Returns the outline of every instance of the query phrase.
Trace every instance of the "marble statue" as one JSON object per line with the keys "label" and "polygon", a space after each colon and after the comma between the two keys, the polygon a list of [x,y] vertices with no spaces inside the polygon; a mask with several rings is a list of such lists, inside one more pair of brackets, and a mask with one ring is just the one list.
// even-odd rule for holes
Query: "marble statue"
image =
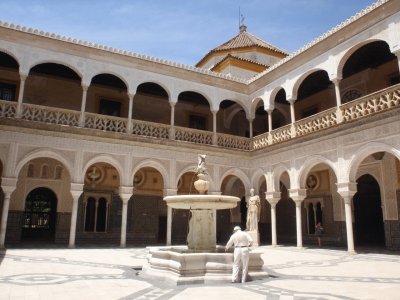
{"label": "marble statue", "polygon": [[260,217],[260,198],[258,195],[254,195],[254,191],[253,187],[250,191],[250,197],[248,202],[247,219],[246,226],[248,231],[258,231],[258,224]]}
{"label": "marble statue", "polygon": [[207,174],[206,169],[206,165],[205,161],[206,155],[203,155],[199,154],[198,157],[198,165],[196,170],[196,174]]}

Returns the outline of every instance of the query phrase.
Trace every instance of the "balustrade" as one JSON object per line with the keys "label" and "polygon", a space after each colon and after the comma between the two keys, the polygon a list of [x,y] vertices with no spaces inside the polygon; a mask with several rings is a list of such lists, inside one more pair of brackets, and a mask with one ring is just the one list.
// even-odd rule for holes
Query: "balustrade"
{"label": "balustrade", "polygon": [[102,115],[91,113],[85,113],[85,128],[88,128],[101,130],[105,131],[118,132],[122,133],[126,132],[127,124],[127,119],[123,118],[110,116]]}
{"label": "balustrade", "polygon": [[[217,147],[247,151],[260,149],[290,140],[294,137],[300,137],[338,125],[339,121],[337,117],[337,107],[335,107],[294,123],[294,133],[292,137],[292,124],[287,125],[255,137],[249,138],[217,133]],[[400,107],[400,84],[391,87],[344,104],[339,107],[343,117],[342,123],[350,122],[380,112]],[[21,119],[37,122],[79,127],[80,111],[23,103]],[[85,128],[121,133],[127,133],[128,119],[91,113],[85,113]],[[136,120],[131,120],[132,135],[163,139],[170,139],[171,126],[169,125]],[[175,126],[173,126],[175,136],[172,140],[207,145],[213,145],[213,132]],[[16,118],[17,103],[0,99],[0,117],[7,118]]]}
{"label": "balustrade", "polygon": [[16,115],[16,111],[17,103],[3,100],[0,100],[0,117],[14,118]]}
{"label": "balustrade", "polygon": [[148,137],[167,139],[169,138],[169,131],[170,125],[167,125],[156,123],[155,123],[136,120],[132,121],[132,134]]}
{"label": "balustrade", "polygon": [[22,112],[21,119],[37,122],[47,123],[61,125],[74,126],[78,126],[80,113],[79,111],[68,110],[59,108],[43,106],[31,104],[23,104],[23,108]]}

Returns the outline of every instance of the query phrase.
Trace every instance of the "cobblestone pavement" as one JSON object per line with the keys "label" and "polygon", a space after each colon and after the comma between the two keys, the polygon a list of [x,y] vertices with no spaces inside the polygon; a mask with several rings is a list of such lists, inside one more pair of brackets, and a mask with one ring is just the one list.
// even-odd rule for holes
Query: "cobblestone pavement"
{"label": "cobblestone pavement", "polygon": [[298,249],[294,247],[274,247],[264,246],[257,249],[262,251],[266,269],[270,276],[264,279],[251,281],[244,284],[218,283],[203,285],[172,286],[156,280],[147,280],[141,277],[141,267],[145,261],[147,252],[145,248],[64,249],[9,249],[0,251],[0,299],[56,299],[97,299],[138,299],[142,300],[165,299],[228,299],[232,300],[285,299],[400,299],[400,255],[396,253],[361,253],[350,256],[345,250],[325,249]]}

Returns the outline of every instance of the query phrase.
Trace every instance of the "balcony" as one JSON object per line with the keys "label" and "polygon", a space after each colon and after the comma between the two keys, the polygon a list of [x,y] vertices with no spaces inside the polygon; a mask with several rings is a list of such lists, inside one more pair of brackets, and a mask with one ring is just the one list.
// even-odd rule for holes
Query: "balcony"
{"label": "balcony", "polygon": [[22,104],[19,115],[17,103],[13,102],[0,100],[0,119],[19,119],[39,123],[90,129],[98,131],[109,132],[125,135],[154,139],[171,140],[186,143],[198,144],[242,151],[249,151],[262,149],[297,138],[319,132],[377,114],[399,108],[400,104],[400,83],[393,86],[344,104],[339,107],[335,107],[312,116],[252,138],[243,137],[194,129],[136,120],[129,122],[127,118],[113,117],[99,114],[85,113],[84,122],[81,121],[82,117],[79,111],[69,110],[29,104]]}

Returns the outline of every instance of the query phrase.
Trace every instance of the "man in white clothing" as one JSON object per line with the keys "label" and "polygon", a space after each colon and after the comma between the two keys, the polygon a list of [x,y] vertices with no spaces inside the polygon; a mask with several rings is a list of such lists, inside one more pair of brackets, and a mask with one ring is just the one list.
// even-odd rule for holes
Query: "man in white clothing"
{"label": "man in white clothing", "polygon": [[253,241],[249,234],[245,232],[243,232],[239,226],[235,226],[233,233],[228,242],[225,248],[226,252],[233,244],[234,248],[234,257],[232,275],[232,283],[238,282],[239,276],[240,263],[242,262],[242,274],[241,283],[245,283],[248,271],[249,255],[249,248]]}

